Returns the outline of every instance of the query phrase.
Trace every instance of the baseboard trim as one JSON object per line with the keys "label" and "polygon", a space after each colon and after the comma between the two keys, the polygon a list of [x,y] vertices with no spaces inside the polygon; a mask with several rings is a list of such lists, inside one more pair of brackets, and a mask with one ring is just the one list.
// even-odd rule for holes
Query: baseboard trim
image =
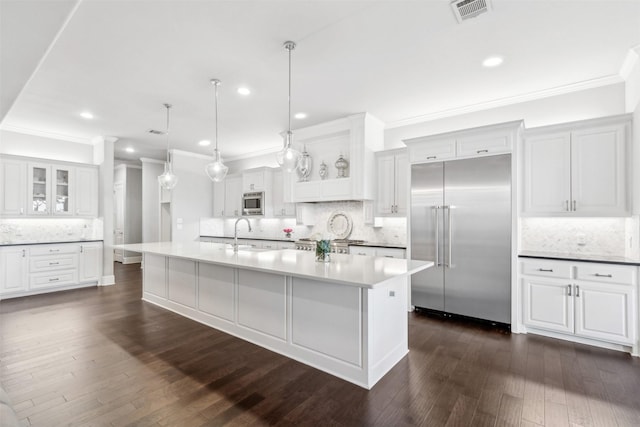
{"label": "baseboard trim", "polygon": [[99,282],[98,286],[106,286],[115,285],[115,276],[113,275],[110,275],[106,276],[102,276]]}

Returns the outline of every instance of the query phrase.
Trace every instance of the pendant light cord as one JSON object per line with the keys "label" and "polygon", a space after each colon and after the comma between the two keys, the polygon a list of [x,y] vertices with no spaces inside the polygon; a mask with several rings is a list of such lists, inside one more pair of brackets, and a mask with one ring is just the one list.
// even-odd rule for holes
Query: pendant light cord
{"label": "pendant light cord", "polygon": [[170,142],[169,138],[170,120],[170,113],[169,113],[171,106],[172,108],[171,104],[164,104],[167,110],[167,121],[166,130],[167,150],[167,163],[170,163],[169,150]]}
{"label": "pendant light cord", "polygon": [[[291,68],[292,70],[291,63],[291,52],[295,45],[296,44],[290,44],[288,48],[289,65],[288,70],[289,74],[288,79],[288,133],[291,134],[291,77],[292,73]],[[287,140],[290,145],[290,136]]]}
{"label": "pendant light cord", "polygon": [[217,161],[218,149],[218,88],[219,82],[216,82],[215,85],[215,141],[216,159]]}

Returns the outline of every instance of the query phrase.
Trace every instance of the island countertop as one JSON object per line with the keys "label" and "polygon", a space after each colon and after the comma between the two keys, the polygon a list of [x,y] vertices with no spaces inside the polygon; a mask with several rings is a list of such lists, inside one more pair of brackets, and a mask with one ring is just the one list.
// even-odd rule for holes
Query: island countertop
{"label": "island countertop", "polygon": [[118,245],[114,247],[130,251],[160,255],[259,271],[269,272],[365,288],[372,288],[383,285],[387,281],[398,277],[407,276],[433,266],[433,262],[413,260],[340,254],[331,254],[331,261],[327,263],[315,262],[315,252],[286,249],[282,250],[244,249],[234,252],[229,245],[206,242],[157,242],[149,243]]}

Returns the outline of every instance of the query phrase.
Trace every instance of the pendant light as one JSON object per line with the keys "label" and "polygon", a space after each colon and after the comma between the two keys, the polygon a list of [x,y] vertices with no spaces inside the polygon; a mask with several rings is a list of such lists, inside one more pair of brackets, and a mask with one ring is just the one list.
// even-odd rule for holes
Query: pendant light
{"label": "pendant light", "polygon": [[289,41],[284,42],[284,48],[288,51],[289,61],[288,99],[288,129],[285,135],[285,139],[284,148],[277,153],[277,163],[287,172],[293,172],[298,168],[301,155],[299,151],[295,150],[291,145],[292,140],[291,121],[291,52],[296,46],[295,42]]}
{"label": "pendant light", "polygon": [[172,169],[172,165],[170,157],[169,146],[169,119],[171,104],[162,104],[166,107],[167,113],[167,120],[166,133],[165,131],[167,142],[167,160],[164,166],[164,173],[158,177],[158,181],[162,188],[167,190],[171,190],[177,185],[178,181],[178,177],[173,173]]}
{"label": "pendant light", "polygon": [[212,181],[217,182],[223,181],[228,171],[228,167],[223,164],[218,148],[218,87],[221,83],[221,81],[217,79],[211,79],[211,84],[215,86],[215,138],[214,161],[206,165],[205,170],[206,173]]}

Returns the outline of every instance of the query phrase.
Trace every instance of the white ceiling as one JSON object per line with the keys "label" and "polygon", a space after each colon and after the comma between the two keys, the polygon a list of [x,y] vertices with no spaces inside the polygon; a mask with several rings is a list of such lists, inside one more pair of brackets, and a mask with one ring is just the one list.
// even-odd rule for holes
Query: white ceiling
{"label": "white ceiling", "polygon": [[[2,19],[2,129],[87,141],[99,135],[118,137],[116,157],[130,160],[141,156],[163,158],[166,138],[148,133],[149,129],[164,130],[166,114],[162,103],[171,103],[171,147],[209,155],[212,149],[197,146],[197,141],[214,138],[214,91],[208,80],[215,78],[222,80],[219,97],[219,146],[226,160],[278,149],[283,143],[279,135],[287,126],[287,53],[281,45],[288,39],[299,44],[293,52],[292,110],[307,112],[308,119],[293,121],[294,129],[368,110],[391,127],[441,113],[495,100],[521,97],[578,83],[601,84],[621,81],[619,73],[629,50],[640,45],[640,0],[598,1],[493,0],[493,11],[458,25],[447,0],[395,1],[268,1],[86,0],[77,2],[70,1],[0,0]],[[485,57],[496,54],[505,57],[503,66],[488,70],[480,65]],[[235,92],[240,85],[251,87],[252,95],[244,97]],[[86,109],[96,115],[92,121],[80,118],[78,114]],[[128,145],[138,150],[133,155],[123,152]]]}

